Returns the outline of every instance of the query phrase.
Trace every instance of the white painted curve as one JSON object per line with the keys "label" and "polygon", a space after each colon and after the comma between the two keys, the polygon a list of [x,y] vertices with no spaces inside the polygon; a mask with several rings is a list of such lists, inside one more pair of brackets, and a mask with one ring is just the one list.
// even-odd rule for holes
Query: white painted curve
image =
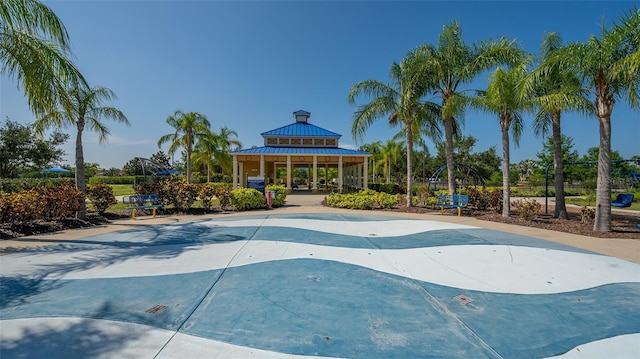
{"label": "white painted curve", "polygon": [[622,335],[586,343],[572,349],[566,353],[549,358],[574,359],[599,359],[603,358],[614,359],[625,359],[640,358],[640,333],[634,333],[632,334]]}
{"label": "white painted curve", "polygon": [[[210,227],[285,227],[316,231],[335,234],[363,237],[396,237],[438,230],[471,229],[476,227],[452,223],[422,220],[392,220],[370,221],[341,221],[312,219],[290,218],[266,218],[255,219],[252,218],[248,219],[243,219],[224,221],[205,221],[197,224]],[[173,228],[179,228],[179,226],[168,226],[167,229]]]}
{"label": "white painted curve", "polygon": [[[547,294],[568,292],[616,283],[640,282],[640,265],[608,256],[539,248],[499,245],[463,245],[400,249],[372,249],[332,247],[290,242],[252,240],[211,244],[185,249],[171,257],[158,256],[150,249],[149,255],[141,254],[128,258],[126,250],[115,248],[82,252],[29,255],[29,259],[18,254],[3,256],[2,275],[9,276],[43,277],[53,279],[121,278],[135,276],[151,276],[190,273],[280,260],[301,259],[327,260],[356,265],[391,274],[456,288],[498,293],[531,294]],[[103,258],[118,258],[110,264]]]}

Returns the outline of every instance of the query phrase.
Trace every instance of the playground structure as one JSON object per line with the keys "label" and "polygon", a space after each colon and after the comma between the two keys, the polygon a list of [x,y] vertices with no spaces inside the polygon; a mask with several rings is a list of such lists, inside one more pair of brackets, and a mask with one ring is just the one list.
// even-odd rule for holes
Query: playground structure
{"label": "playground structure", "polygon": [[[481,185],[484,190],[485,188],[485,181],[478,171],[471,167],[467,165],[459,163],[454,163],[456,174],[456,183],[458,187],[464,187],[473,185],[475,189],[476,186]],[[432,183],[434,193],[437,189],[437,186],[440,181],[439,178],[442,173],[448,168],[446,164],[437,169],[429,178],[428,189],[430,189]]]}
{"label": "playground structure", "polygon": [[166,166],[156,161],[146,158],[138,157],[133,158],[139,161],[143,171],[143,175],[146,179],[147,173],[151,174],[155,176],[163,176],[176,174],[180,174],[180,171],[174,169]]}

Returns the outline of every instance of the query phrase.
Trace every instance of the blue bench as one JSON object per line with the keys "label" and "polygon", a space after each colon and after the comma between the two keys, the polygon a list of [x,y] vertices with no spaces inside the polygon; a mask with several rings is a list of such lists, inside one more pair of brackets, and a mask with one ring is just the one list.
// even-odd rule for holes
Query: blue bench
{"label": "blue bench", "polygon": [[153,218],[155,218],[157,208],[162,208],[162,204],[159,204],[159,199],[157,194],[146,194],[142,195],[124,196],[123,199],[123,203],[130,205],[125,209],[131,210],[131,219],[135,221],[136,210],[143,209],[152,209]]}
{"label": "blue bench", "polygon": [[445,208],[457,208],[458,216],[461,216],[462,209],[466,208],[468,204],[469,200],[469,195],[462,195],[454,194],[453,196],[449,195],[438,195],[436,207],[440,207],[442,215]]}
{"label": "blue bench", "polygon": [[621,194],[618,194],[615,200],[611,202],[611,206],[618,207],[622,208],[626,207],[630,207],[632,203],[634,198],[634,194],[630,193],[625,193]]}

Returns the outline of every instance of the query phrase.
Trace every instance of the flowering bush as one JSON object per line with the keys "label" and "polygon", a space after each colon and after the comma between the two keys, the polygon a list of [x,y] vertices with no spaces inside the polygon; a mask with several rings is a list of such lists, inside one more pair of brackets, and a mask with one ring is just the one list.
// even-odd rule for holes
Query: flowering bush
{"label": "flowering bush", "polygon": [[11,193],[1,192],[0,197],[0,220],[3,222],[20,222],[41,219],[47,220],[73,217],[80,208],[82,201],[84,201],[84,195],[68,182],[60,182],[55,184],[42,186]]}
{"label": "flowering bush", "polygon": [[533,200],[518,200],[513,202],[512,205],[513,209],[518,212],[518,215],[522,218],[526,220],[530,220],[536,217],[541,212],[542,208],[541,204],[532,199]]}
{"label": "flowering bush", "polygon": [[206,183],[200,185],[199,193],[199,197],[202,203],[202,207],[208,209],[211,207],[213,198],[217,198],[220,202],[220,206],[223,207],[227,206],[230,202],[231,192],[231,183]]}
{"label": "flowering bush", "polygon": [[111,186],[104,184],[95,184],[87,186],[86,190],[87,198],[90,199],[92,204],[95,208],[99,215],[103,215],[108,207],[117,203]]}

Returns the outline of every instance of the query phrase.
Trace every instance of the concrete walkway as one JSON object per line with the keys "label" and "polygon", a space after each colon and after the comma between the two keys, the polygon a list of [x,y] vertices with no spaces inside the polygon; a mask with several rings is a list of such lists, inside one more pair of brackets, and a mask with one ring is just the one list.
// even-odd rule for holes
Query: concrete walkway
{"label": "concrete walkway", "polygon": [[[0,256],[0,358],[134,357],[139,358],[291,358],[314,357],[351,358],[484,358],[543,357],[640,358],[640,265],[620,258],[628,255],[638,263],[638,241],[606,240],[480,221],[467,217],[398,214],[389,212],[349,211],[321,207],[322,195],[293,194],[284,208],[243,214],[219,214],[196,217],[139,217],[138,221],[122,220],[108,226],[29,238],[4,244],[17,248],[33,247]],[[613,252],[605,256],[594,252]]]}

